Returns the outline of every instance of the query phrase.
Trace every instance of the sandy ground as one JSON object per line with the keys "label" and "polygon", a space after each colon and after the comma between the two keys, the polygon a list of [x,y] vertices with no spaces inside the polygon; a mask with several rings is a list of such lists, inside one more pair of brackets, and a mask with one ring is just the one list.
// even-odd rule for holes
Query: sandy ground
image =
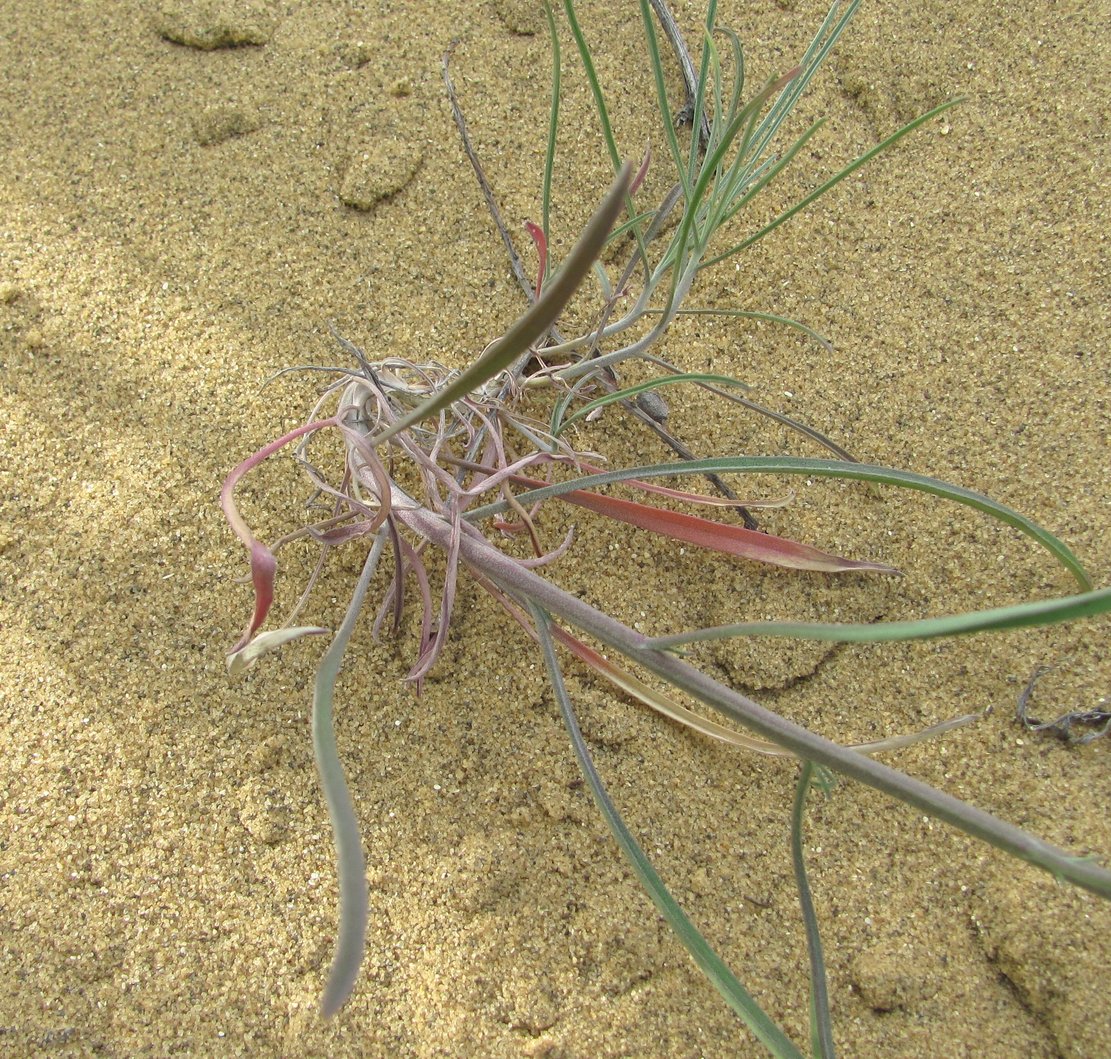
{"label": "sandy ground", "polygon": [[[348,1009],[328,1025],[314,1011],[333,937],[335,890],[326,819],[315,786],[306,715],[318,642],[303,644],[233,685],[223,661],[248,612],[243,557],[215,500],[227,469],[303,417],[320,379],[303,373],[260,387],[283,366],[344,362],[328,324],[372,354],[463,363],[503,330],[523,305],[454,131],[440,76],[440,54],[457,37],[455,76],[481,154],[512,225],[539,214],[549,47],[531,2],[91,3],[0,4],[0,440],[0,717],[0,1053],[7,1055],[725,1056],[761,1053],[658,920],[591,807],[531,644],[471,585],[446,655],[418,701],[403,684],[413,639],[375,644],[364,627],[340,686],[339,735],[368,846],[373,918],[366,969]],[[835,353],[772,325],[702,318],[674,329],[665,351],[684,366],[731,371],[754,385],[756,397],[827,432],[862,458],[931,473],[989,493],[1038,519],[1072,546],[1100,585],[1111,582],[1108,368],[1106,4],[931,0],[864,7],[804,109],[829,125],[743,224],[746,232],[915,113],[959,93],[968,100],[695,290],[692,303],[783,312],[829,335]],[[1107,907],[851,783],[814,803],[806,834],[843,1055],[1105,1057],[1111,1033],[1106,991],[1111,925]],[[797,720],[844,741],[872,739],[993,705],[987,720],[888,760],[1082,855],[1108,856],[1109,742],[1073,748],[1016,723],[1014,701],[1037,664],[1055,665],[1033,698],[1039,717],[1108,702],[1107,621],[1051,631],[874,649],[740,648],[706,660],[712,670]],[[768,518],[768,528],[904,568],[903,580],[792,574],[692,558],[643,535],[621,536],[580,516],[576,551],[551,576],[651,629],[746,616],[908,617],[1072,592],[1068,576],[1028,542],[951,506],[860,489],[802,485],[795,505]],[[570,680],[605,779],[675,893],[772,1015],[805,1041],[805,959],[786,843],[794,767],[722,749],[610,696],[584,673]],[[622,152],[638,158],[654,126],[635,6],[581,4],[615,108]],[[571,52],[553,229],[562,249],[604,185],[607,164]],[[747,46],[753,83],[792,64],[820,16],[820,3],[722,3]],[[782,430],[676,394],[671,425],[701,452],[818,452]],[[249,515],[270,536],[297,524],[305,486],[285,464],[244,492]],[[655,444],[613,415],[590,437],[616,462],[659,457]],[[341,555],[315,597],[310,620],[336,624],[361,557]],[[293,599],[308,556],[290,556],[283,599]],[[678,9],[691,30],[699,4]]]}

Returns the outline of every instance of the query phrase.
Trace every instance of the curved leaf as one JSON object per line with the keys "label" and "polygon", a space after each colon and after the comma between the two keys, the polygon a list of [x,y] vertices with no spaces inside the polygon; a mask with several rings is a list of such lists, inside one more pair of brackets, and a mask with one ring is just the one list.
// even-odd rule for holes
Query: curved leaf
{"label": "curved leaf", "polygon": [[[1090,578],[1079,560],[1065,544],[1030,518],[982,494],[920,474],[873,465],[832,460],[791,457],[753,457],[722,457],[643,466],[593,474],[532,490],[516,497],[520,503],[528,505],[578,489],[591,489],[632,479],[714,473],[788,474],[867,481],[925,492],[968,506],[1018,530],[1036,541],[1066,567],[1084,590],[1093,588]],[[501,513],[506,508],[503,501],[473,509],[465,516],[471,521]]]}
{"label": "curved leaf", "polygon": [[924,639],[1061,623],[1111,612],[1111,589],[1102,589],[1067,597],[1029,602],[998,608],[918,620],[869,623],[835,623],[779,621],[738,623],[650,639],[646,645],[651,648],[665,650],[698,641],[748,636],[767,636],[824,641],[865,643]]}

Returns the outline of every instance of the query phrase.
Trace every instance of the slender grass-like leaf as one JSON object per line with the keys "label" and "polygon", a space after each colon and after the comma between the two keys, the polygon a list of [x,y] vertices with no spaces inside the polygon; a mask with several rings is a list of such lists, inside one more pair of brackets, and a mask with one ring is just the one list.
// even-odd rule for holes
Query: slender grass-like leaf
{"label": "slender grass-like leaf", "polygon": [[336,425],[336,419],[325,419],[305,424],[271,442],[238,464],[227,476],[222,486],[220,496],[221,507],[230,526],[249,551],[251,576],[255,599],[252,616],[241,637],[228,653],[230,658],[248,646],[252,638],[265,621],[273,602],[277,562],[270,548],[256,538],[239,512],[234,497],[236,485],[251,471],[290,442],[329,426]]}
{"label": "slender grass-like leaf", "polygon": [[375,571],[386,540],[386,533],[380,529],[364,565],[344,618],[317,670],[312,718],[312,734],[315,759],[322,791],[326,800],[334,838],[339,889],[339,924],[336,947],[328,979],[321,998],[321,1010],[326,1019],[336,1013],[350,994],[363,959],[368,913],[368,899],[362,841],[352,799],[339,758],[332,717],[334,690],[343,659],[371,579]]}
{"label": "slender grass-like leaf", "polygon": [[590,401],[580,407],[571,415],[563,419],[554,433],[559,434],[575,422],[584,418],[596,410],[613,403],[631,399],[642,393],[670,385],[682,383],[695,383],[712,384],[743,389],[751,389],[748,385],[729,376],[704,373],[678,373],[650,379],[644,382],[617,390]]}
{"label": "slender grass-like leaf", "polygon": [[[705,98],[710,81],[711,52],[703,46],[699,73],[693,103],[691,130],[701,130],[707,122]],[[687,184],[693,186],[699,166],[701,149],[711,151],[715,136],[721,131],[711,125],[708,143],[700,143],[699,134],[692,135],[687,160]],[[717,0],[712,0],[707,6],[703,29],[703,41],[712,41],[716,26]],[[736,112],[739,99],[743,91],[744,68],[741,62],[735,74],[736,93],[730,115]]]}
{"label": "slender grass-like leaf", "polygon": [[548,627],[549,615],[531,599],[526,599],[540,642],[549,678],[581,769],[597,805],[618,844],[644,889],[701,970],[759,1040],[776,1056],[803,1059],[802,1054],[768,1016],[717,955],[679,906],[631,833],[607,793],[579,727],[573,706],[567,693],[553,642]]}
{"label": "slender grass-like leaf", "polygon": [[288,642],[304,637],[326,634],[329,630],[321,627],[302,626],[282,628],[255,636],[242,648],[229,654],[227,660],[229,674],[234,677],[240,676],[259,658],[276,650]]}
{"label": "slender grass-like leaf", "polygon": [[[875,482],[928,493],[968,506],[1018,530],[1038,543],[1066,567],[1083,589],[1090,590],[1093,584],[1080,561],[1062,541],[1028,517],[982,494],[920,474],[861,463],[794,457],[722,457],[643,466],[599,473],[545,486],[519,495],[518,502],[528,505],[575,490],[587,490],[621,482],[627,479],[713,473],[766,474],[788,474]],[[494,503],[470,510],[467,517],[476,520],[500,513],[505,509],[503,503]]]}
{"label": "slender grass-like leaf", "polygon": [[1067,597],[1021,603],[1003,607],[919,620],[867,623],[833,623],[780,621],[738,623],[650,639],[649,646],[656,649],[672,649],[692,642],[750,636],[776,637],[822,641],[867,643],[914,640],[1032,627],[1041,627],[1111,613],[1111,589],[1102,589]]}
{"label": "slender grass-like leaf", "polygon": [[899,570],[887,564],[841,557],[795,541],[742,527],[583,490],[575,490],[561,494],[560,499],[618,521],[705,549],[786,568],[832,573],[853,571],[898,574]]}
{"label": "slender grass-like leaf", "polygon": [[[729,105],[725,113],[729,115],[736,114],[742,104],[745,76],[745,69],[743,47],[739,37],[735,31],[728,27],[722,26],[715,31],[725,36],[729,43],[733,61],[733,73],[731,95]],[[712,41],[715,30],[707,27],[706,38]]]}
{"label": "slender grass-like leaf", "polygon": [[608,153],[615,172],[620,168],[621,159],[600,80],[595,67],[592,51],[587,42],[576,13],[573,0],[564,0],[564,11],[575,42],[594,101],[597,114]]}
{"label": "slender grass-like leaf", "polygon": [[542,184],[542,230],[547,244],[551,244],[550,220],[551,190],[558,135],[561,95],[562,62],[558,31],[550,0],[544,0],[543,5],[549,32],[552,71],[548,134]]}
{"label": "slender grass-like leaf", "polygon": [[[823,738],[771,711],[671,654],[646,647],[648,638],[528,569],[477,534],[464,534],[460,542],[460,555],[464,562],[514,597],[532,602],[635,662],[744,727],[791,750],[798,756],[864,782],[1044,870],[1111,899],[1111,873],[1087,860],[1075,857],[1027,832],[901,772]],[[442,548],[451,541],[452,529],[442,517],[421,509],[402,508],[396,511],[397,518]]]}
{"label": "slender grass-like leaf", "polygon": [[819,926],[806,871],[802,831],[806,800],[815,772],[812,762],[804,761],[801,767],[791,819],[791,848],[794,873],[807,942],[810,967],[812,1035],[817,1045],[816,1054],[823,1059],[834,1059],[835,1052],[829,1006],[828,983]]}
{"label": "slender grass-like leaf", "polygon": [[[621,155],[618,149],[603,89],[594,64],[592,53],[577,17],[573,0],[564,0],[564,9],[591,91],[608,153],[615,173],[621,169]],[[637,242],[641,258],[647,260],[643,236],[639,226],[635,222],[630,230]],[[630,218],[637,217],[637,210],[626,185],[625,205]]]}
{"label": "slender grass-like leaf", "polygon": [[889,148],[909,133],[946,111],[964,101],[962,96],[943,103],[909,122],[859,157],[802,199],[752,235],[724,251],[702,262],[699,269],[706,269],[744,250],[769,234],[781,225],[806,208],[858,169]]}
{"label": "slender grass-like leaf", "polygon": [[[684,197],[689,200],[691,196],[691,183],[682,157],[682,153],[675,130],[675,125],[668,100],[663,67],[653,20],[647,0],[640,0],[641,19],[643,24],[648,52],[648,61],[653,76],[661,119],[672,155],[675,168],[680,177]],[[692,119],[692,128],[697,130],[700,126]]]}
{"label": "slender grass-like leaf", "polygon": [[602,202],[584,228],[582,234],[541,297],[510,328],[502,337],[493,342],[479,358],[450,382],[422,403],[370,440],[371,446],[379,446],[406,429],[436,414],[471,392],[508,367],[550,328],[587,273],[604,245],[613,223],[621,210],[632,173],[630,164],[625,162]]}
{"label": "slender grass-like leaf", "polygon": [[854,17],[861,0],[854,0],[845,7],[839,2],[832,3],[823,21],[799,63],[799,76],[786,86],[761,123],[754,138],[753,152],[757,157],[765,152],[777,135],[782,124],[791,114],[813,78],[824,63],[839,38]]}

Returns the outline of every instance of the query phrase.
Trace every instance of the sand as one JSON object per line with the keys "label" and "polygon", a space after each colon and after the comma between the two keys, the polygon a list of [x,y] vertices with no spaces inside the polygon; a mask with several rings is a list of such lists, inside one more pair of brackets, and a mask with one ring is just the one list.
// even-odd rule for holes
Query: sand
{"label": "sand", "polygon": [[[539,215],[550,59],[532,3],[74,3],[4,4],[0,37],[0,372],[3,418],[0,500],[0,1053],[7,1055],[402,1056],[726,1056],[763,1054],[656,917],[588,800],[533,646],[474,585],[464,585],[450,645],[419,700],[402,681],[414,655],[412,633],[376,644],[363,625],[339,687],[338,732],[367,845],[373,919],[365,971],[347,1008],[328,1025],[315,1012],[334,937],[336,891],[326,817],[316,788],[306,716],[320,640],[296,645],[236,683],[223,663],[248,614],[244,556],[217,508],[218,487],[232,465],[303,418],[322,378],[299,373],[262,387],[282,367],[345,362],[328,325],[370,353],[464,364],[510,323],[523,304],[455,133],[440,77],[440,54],[456,37],[455,78],[480,152],[511,225]],[[828,335],[834,352],[772,324],[701,317],[675,327],[662,349],[681,365],[736,373],[761,401],[826,432],[862,459],[935,474],[1010,503],[1063,537],[1100,585],[1110,583],[1106,5],[937,1],[864,6],[799,116],[829,123],[739,230],[749,231],[905,120],[955,94],[968,99],[697,288],[691,303],[785,313]],[[1109,908],[869,790],[843,782],[808,813],[806,846],[829,962],[836,1036],[846,1056],[1100,1056],[1111,1050],[1105,974],[1111,955]],[[796,720],[844,742],[877,738],[993,706],[981,722],[886,760],[1081,855],[1108,856],[1109,742],[1073,747],[1017,723],[1014,704],[1036,666],[1053,665],[1030,703],[1036,717],[1108,707],[1107,621],[1045,631],[860,649],[763,644],[706,658],[711,671]],[[699,557],[575,514],[579,539],[550,576],[651,630],[751,616],[906,618],[1073,592],[1068,574],[1028,541],[952,505],[864,489],[800,484],[795,504],[765,516],[767,528],[906,570],[902,579],[795,574]],[[766,1008],[801,1043],[807,1034],[805,956],[786,840],[796,767],[722,748],[645,712],[568,667],[586,732],[612,793],[678,898]],[[622,152],[638,159],[655,126],[635,5],[580,5],[612,97]],[[565,136],[557,169],[553,238],[563,251],[605,183],[608,164],[568,47]],[[699,452],[821,453],[782,429],[676,390],[670,424]],[[746,45],[753,84],[792,65],[821,16],[820,3],[721,4]],[[244,509],[270,539],[301,521],[305,486],[287,460],[244,490]],[[309,620],[335,627],[361,560],[358,545],[337,558],[310,605]],[[615,463],[661,458],[656,443],[612,414],[587,437]],[[295,599],[309,553],[289,553],[281,599]],[[652,189],[665,187],[664,143],[657,138]],[[700,5],[676,8],[689,32]],[[552,511],[553,536],[573,517]]]}

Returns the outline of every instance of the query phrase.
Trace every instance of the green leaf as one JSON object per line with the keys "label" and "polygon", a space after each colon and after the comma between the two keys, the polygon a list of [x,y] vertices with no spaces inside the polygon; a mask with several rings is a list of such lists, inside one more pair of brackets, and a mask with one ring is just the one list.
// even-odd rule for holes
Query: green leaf
{"label": "green leaf", "polygon": [[1111,589],[1101,589],[1067,597],[1022,603],[1003,607],[919,620],[871,623],[835,623],[779,621],[738,623],[650,639],[646,646],[655,649],[671,649],[691,642],[747,636],[766,636],[824,641],[866,643],[924,639],[1056,624],[1111,613]]}
{"label": "green leaf", "polygon": [[820,1059],[834,1059],[835,1051],[833,1042],[828,993],[828,984],[820,932],[805,865],[802,828],[807,796],[812,782],[817,783],[815,766],[809,761],[803,761],[797,787],[791,822],[791,844],[792,860],[808,948],[811,984],[810,1002],[813,1049]]}
{"label": "green leaf", "polygon": [[631,165],[625,162],[604,199],[586,225],[579,239],[542,295],[512,326],[502,337],[494,341],[481,356],[458,376],[391,426],[371,439],[371,446],[380,445],[402,431],[431,416],[465,396],[508,367],[550,328],[587,273],[604,245],[612,225],[621,211],[631,178]]}
{"label": "green leaf", "polygon": [[[867,481],[925,492],[968,506],[1018,530],[1038,543],[1066,567],[1083,589],[1092,590],[1092,582],[1079,560],[1063,542],[1028,517],[979,493],[920,474],[861,463],[794,457],[722,457],[637,467],[594,474],[532,490],[517,497],[519,502],[528,505],[577,489],[593,489],[630,479],[712,473],[723,474],[731,473],[788,474]],[[475,520],[501,513],[507,506],[504,501],[471,510],[466,517]]]}
{"label": "green leaf", "polygon": [[632,398],[643,392],[684,382],[709,384],[746,389],[751,389],[748,385],[729,376],[701,373],[677,373],[656,378],[604,395],[585,404],[559,424],[557,435],[573,423],[587,416],[592,412],[613,403]]}
{"label": "green leaf", "polygon": [[647,858],[610,798],[594,764],[578,724],[574,709],[566,690],[549,627],[549,614],[529,598],[528,604],[541,645],[550,680],[581,769],[599,809],[642,886],[698,966],[727,1002],[772,1054],[783,1059],[803,1059],[802,1054],[736,978],[685,914]]}
{"label": "green leaf", "polygon": [[751,236],[723,252],[701,263],[700,268],[705,269],[751,246],[798,213],[805,209],[847,177],[908,134],[940,114],[964,101],[961,96],[939,105],[909,122],[845,167],[815,190]]}

